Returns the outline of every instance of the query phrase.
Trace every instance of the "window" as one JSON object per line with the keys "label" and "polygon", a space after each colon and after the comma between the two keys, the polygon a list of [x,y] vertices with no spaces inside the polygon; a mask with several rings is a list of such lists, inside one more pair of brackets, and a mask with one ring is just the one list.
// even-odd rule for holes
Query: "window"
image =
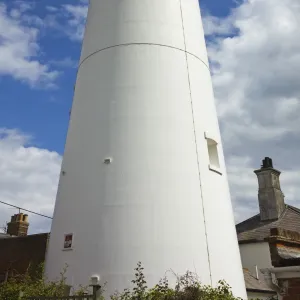
{"label": "window", "polygon": [[65,234],[64,237],[64,248],[62,249],[67,250],[71,250],[73,247],[73,234],[71,233],[69,234]]}
{"label": "window", "polygon": [[221,171],[220,170],[220,164],[218,150],[218,143],[212,138],[207,135],[207,133],[205,133],[205,137],[207,142],[207,146],[209,158],[209,169],[221,175],[222,175]]}
{"label": "window", "polygon": [[219,159],[218,153],[217,142],[209,138],[207,138],[207,144],[209,157],[210,165],[213,167],[220,168]]}

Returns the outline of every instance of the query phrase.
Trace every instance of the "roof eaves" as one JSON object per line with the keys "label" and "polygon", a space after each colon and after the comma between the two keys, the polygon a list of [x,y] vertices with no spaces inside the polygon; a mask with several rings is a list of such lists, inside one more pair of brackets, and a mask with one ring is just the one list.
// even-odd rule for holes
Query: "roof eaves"
{"label": "roof eaves", "polygon": [[236,227],[244,224],[245,223],[246,223],[252,220],[253,219],[254,219],[260,215],[258,214],[254,215],[254,216],[243,221],[237,224],[236,223]]}
{"label": "roof eaves", "polygon": [[249,239],[239,240],[238,243],[240,244],[244,244],[257,243],[261,243],[266,242],[266,241],[265,237],[264,239]]}
{"label": "roof eaves", "polygon": [[258,289],[247,288],[245,289],[249,292],[264,293],[268,293],[277,294],[276,291],[275,291],[271,289],[270,290]]}
{"label": "roof eaves", "polygon": [[300,209],[297,208],[293,206],[289,205],[286,206],[289,208],[300,215]]}

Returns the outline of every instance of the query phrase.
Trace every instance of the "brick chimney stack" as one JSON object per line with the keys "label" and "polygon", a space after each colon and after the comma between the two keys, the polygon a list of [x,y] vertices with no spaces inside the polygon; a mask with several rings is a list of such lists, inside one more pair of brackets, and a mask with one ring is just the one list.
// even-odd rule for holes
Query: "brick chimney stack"
{"label": "brick chimney stack", "polygon": [[278,219],[285,209],[284,195],[281,190],[280,183],[280,179],[279,179],[281,172],[273,168],[273,162],[271,158],[267,157],[263,161],[262,165],[260,169],[254,171],[258,178],[258,186],[259,184],[258,196],[260,212],[260,216],[262,221],[273,220]]}
{"label": "brick chimney stack", "polygon": [[16,214],[11,217],[11,221],[7,224],[7,234],[13,236],[27,236],[28,229],[29,225],[28,220],[28,215],[21,213],[17,214]]}

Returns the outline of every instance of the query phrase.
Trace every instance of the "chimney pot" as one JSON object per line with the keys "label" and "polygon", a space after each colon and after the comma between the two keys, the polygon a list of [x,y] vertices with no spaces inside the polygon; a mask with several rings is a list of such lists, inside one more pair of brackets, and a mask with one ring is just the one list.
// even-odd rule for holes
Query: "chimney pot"
{"label": "chimney pot", "polygon": [[273,168],[273,162],[271,158],[267,157],[265,157],[265,158],[262,162],[262,166],[260,167],[265,168]]}
{"label": "chimney pot", "polygon": [[22,212],[11,217],[11,223],[10,221],[7,225],[7,234],[8,234],[12,236],[26,236],[27,234],[29,225],[28,220],[28,215],[24,215]]}
{"label": "chimney pot", "polygon": [[23,217],[23,221],[28,223],[28,215],[26,213]]}

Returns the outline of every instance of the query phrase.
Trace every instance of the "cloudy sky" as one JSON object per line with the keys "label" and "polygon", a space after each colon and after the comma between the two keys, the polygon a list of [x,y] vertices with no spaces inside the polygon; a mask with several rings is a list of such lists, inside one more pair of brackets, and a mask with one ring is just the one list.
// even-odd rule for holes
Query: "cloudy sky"
{"label": "cloudy sky", "polygon": [[[257,181],[253,170],[260,167],[262,157],[271,156],[276,167],[282,171],[281,180],[287,203],[300,207],[300,158],[299,154],[300,138],[300,39],[298,39],[300,24],[300,0],[251,0],[247,1],[225,0],[201,0],[201,7],[209,52],[216,100],[220,121],[233,203],[237,222],[251,216],[258,211],[257,198]],[[87,1],[83,0],[5,0],[0,3],[0,200],[51,216],[54,204],[73,94],[73,90],[87,10]],[[44,232],[50,230],[50,220],[30,214],[31,232]],[[15,214],[16,210],[0,204],[0,227],[4,226],[10,215]]]}

